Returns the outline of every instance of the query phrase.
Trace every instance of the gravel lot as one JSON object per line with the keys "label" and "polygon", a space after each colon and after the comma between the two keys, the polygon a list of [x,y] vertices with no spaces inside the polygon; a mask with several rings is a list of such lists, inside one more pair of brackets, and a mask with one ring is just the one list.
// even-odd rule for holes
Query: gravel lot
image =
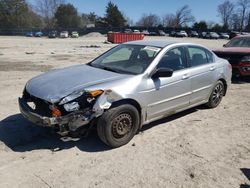
{"label": "gravel lot", "polygon": [[[222,102],[216,109],[207,109],[203,107],[198,107],[144,126],[142,131],[127,145],[117,149],[111,149],[105,146],[98,138],[95,132],[91,133],[88,137],[75,142],[64,142],[56,135],[48,129],[36,126],[24,119],[19,112],[17,100],[21,94],[27,80],[46,71],[81,63],[86,63],[103,52],[111,48],[114,44],[104,44],[106,37],[81,37],[77,39],[57,39],[14,37],[0,37],[0,126],[0,187],[89,187],[175,187],[179,188],[202,187],[218,188],[222,187],[245,188],[250,187],[250,82],[246,79],[232,84]],[[221,40],[189,39],[191,38],[180,39],[164,37],[146,37],[145,40],[159,39],[164,40],[174,40],[192,42],[202,44],[212,49],[220,47],[228,41]]]}

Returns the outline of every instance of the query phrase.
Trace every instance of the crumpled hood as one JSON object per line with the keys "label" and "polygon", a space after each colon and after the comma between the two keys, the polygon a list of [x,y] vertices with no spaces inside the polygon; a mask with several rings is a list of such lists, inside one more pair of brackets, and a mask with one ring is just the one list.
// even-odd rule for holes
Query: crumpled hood
{"label": "crumpled hood", "polygon": [[27,82],[26,87],[27,92],[33,96],[47,101],[53,103],[58,102],[64,97],[70,94],[94,85],[97,84],[106,83],[110,81],[121,79],[127,76],[127,75],[120,74],[100,69],[96,68],[86,65],[76,65],[78,66],[73,66],[66,68],[52,71],[45,73],[33,78]]}

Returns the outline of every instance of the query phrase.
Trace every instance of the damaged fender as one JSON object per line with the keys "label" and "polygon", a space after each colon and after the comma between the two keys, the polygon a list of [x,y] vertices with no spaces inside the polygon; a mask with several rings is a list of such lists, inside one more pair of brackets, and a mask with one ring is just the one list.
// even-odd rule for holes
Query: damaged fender
{"label": "damaged fender", "polygon": [[111,106],[113,102],[117,101],[122,99],[122,97],[118,94],[115,92],[111,90],[106,90],[103,94],[99,96],[95,104],[94,105],[92,110],[95,112],[95,117],[98,117],[102,115],[104,111],[105,110],[109,109]]}

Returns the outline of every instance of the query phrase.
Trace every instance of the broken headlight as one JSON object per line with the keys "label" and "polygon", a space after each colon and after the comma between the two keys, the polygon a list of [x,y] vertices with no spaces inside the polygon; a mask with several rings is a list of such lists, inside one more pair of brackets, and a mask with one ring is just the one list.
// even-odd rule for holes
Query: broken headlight
{"label": "broken headlight", "polygon": [[76,111],[80,109],[82,107],[86,107],[85,101],[89,104],[91,104],[96,98],[97,97],[103,93],[103,90],[95,90],[91,91],[82,91],[73,93],[67,96],[60,101],[59,105],[63,105],[64,109],[68,112]]}
{"label": "broken headlight", "polygon": [[77,102],[71,102],[73,103],[68,103],[63,105],[65,110],[68,112],[70,112],[75,111],[80,109],[79,103]]}
{"label": "broken headlight", "polygon": [[67,103],[81,96],[82,94],[83,96],[84,91],[79,91],[81,92],[73,93],[67,96],[60,101],[59,105],[62,105]]}

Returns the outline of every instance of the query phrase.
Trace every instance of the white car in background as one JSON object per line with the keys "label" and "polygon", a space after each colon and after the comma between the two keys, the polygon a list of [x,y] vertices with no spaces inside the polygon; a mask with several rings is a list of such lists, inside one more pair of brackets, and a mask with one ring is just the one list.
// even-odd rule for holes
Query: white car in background
{"label": "white car in background", "polygon": [[78,38],[79,37],[79,33],[77,31],[73,31],[71,34],[71,37],[74,38]]}
{"label": "white car in background", "polygon": [[62,31],[60,34],[60,38],[68,38],[69,36],[69,35],[68,31]]}
{"label": "white car in background", "polygon": [[175,35],[177,36],[175,37],[188,37],[188,33],[187,35],[186,31],[182,30],[178,32],[177,31]]}

